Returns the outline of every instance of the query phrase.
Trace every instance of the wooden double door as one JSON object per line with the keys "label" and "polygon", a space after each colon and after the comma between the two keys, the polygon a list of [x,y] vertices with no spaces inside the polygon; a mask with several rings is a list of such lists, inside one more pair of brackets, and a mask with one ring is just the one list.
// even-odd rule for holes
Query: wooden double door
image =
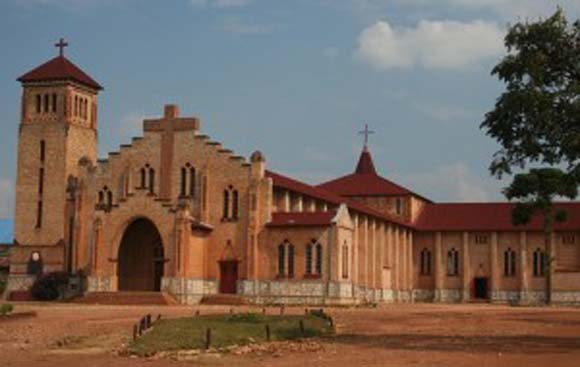
{"label": "wooden double door", "polygon": [[219,292],[229,294],[235,294],[238,277],[238,260],[225,260],[219,262],[220,272]]}

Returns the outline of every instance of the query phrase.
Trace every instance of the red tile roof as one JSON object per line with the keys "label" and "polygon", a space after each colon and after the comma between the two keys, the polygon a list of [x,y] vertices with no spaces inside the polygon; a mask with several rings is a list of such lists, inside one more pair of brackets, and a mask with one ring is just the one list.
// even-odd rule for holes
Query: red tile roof
{"label": "red tile roof", "polygon": [[72,80],[89,87],[99,90],[103,89],[102,86],[64,56],[58,56],[23,75],[16,80],[22,82],[36,82],[45,81],[68,80]]}
{"label": "red tile roof", "polygon": [[303,212],[281,213],[273,213],[271,222],[266,225],[269,227],[287,227],[310,226],[329,226],[336,213],[337,212],[332,211],[328,212]]}
{"label": "red tile roof", "polygon": [[[440,231],[444,230],[455,231],[463,230],[470,231],[515,231],[525,229],[538,231],[542,231],[542,218],[539,216],[535,216],[530,224],[523,226],[513,226],[511,219],[511,212],[515,205],[512,203],[439,203],[437,204],[428,204],[424,209],[415,224],[417,230],[432,231]],[[567,213],[568,217],[565,222],[555,224],[555,229],[560,231],[573,230],[577,231],[580,230],[580,202],[575,202],[571,203],[555,203],[556,209],[563,210]]]}
{"label": "red tile roof", "polygon": [[413,195],[421,198],[429,202],[431,201],[419,195],[378,175],[374,167],[372,157],[366,146],[362,152],[356,169],[354,173],[320,184],[317,187],[330,191],[338,195],[347,197],[352,196],[400,196]]}
{"label": "red tile roof", "polygon": [[360,203],[350,199],[336,195],[336,194],[319,187],[312,186],[271,171],[266,171],[266,176],[272,178],[274,185],[288,190],[300,193],[307,196],[328,202],[335,205],[346,204],[349,209],[378,218],[382,219],[405,226],[410,227],[410,224],[395,217],[381,213]]}

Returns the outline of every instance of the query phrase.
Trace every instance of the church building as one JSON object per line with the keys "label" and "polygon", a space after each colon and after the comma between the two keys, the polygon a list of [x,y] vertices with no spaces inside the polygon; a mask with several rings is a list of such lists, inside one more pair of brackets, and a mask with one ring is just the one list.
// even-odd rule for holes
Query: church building
{"label": "church building", "polygon": [[[143,133],[104,158],[97,158],[98,97],[103,87],[64,56],[62,39],[58,56],[18,78],[22,85],[21,112],[18,147],[14,241],[11,251],[9,291],[27,290],[39,274],[57,271],[87,274],[87,292],[161,291],[183,304],[196,304],[206,297],[222,294],[235,294],[255,304],[342,305],[397,302],[457,302],[482,301],[534,303],[543,300],[549,290],[553,302],[580,303],[580,202],[557,203],[568,215],[567,221],[558,224],[547,248],[539,216],[525,227],[511,224],[511,203],[437,203],[381,176],[366,143],[353,173],[313,186],[271,170],[264,154],[257,150],[246,160],[204,134],[201,122],[197,117],[182,117],[176,105],[166,105],[161,116],[143,121]],[[546,284],[546,271],[551,271],[551,284]]]}

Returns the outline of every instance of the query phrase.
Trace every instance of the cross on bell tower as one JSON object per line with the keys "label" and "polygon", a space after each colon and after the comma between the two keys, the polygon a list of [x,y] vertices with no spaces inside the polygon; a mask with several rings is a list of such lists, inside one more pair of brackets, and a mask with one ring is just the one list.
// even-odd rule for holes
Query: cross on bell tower
{"label": "cross on bell tower", "polygon": [[68,42],[63,38],[60,38],[59,42],[54,45],[57,48],[59,48],[59,56],[62,57],[64,56],[64,48],[69,46]]}
{"label": "cross on bell tower", "polygon": [[361,131],[358,132],[359,135],[364,135],[364,149],[366,150],[368,147],[369,135],[373,134],[376,132],[372,130],[369,130],[368,124],[365,124],[365,129]]}

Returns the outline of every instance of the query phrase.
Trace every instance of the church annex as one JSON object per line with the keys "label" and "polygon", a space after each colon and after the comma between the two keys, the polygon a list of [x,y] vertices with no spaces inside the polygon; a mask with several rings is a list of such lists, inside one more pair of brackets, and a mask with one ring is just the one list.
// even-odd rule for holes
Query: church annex
{"label": "church annex", "polygon": [[[257,150],[246,160],[204,134],[200,119],[180,116],[178,106],[166,105],[162,116],[143,121],[143,134],[101,160],[97,158],[98,95],[102,87],[63,55],[62,42],[60,55],[18,78],[23,86],[18,151],[14,245],[11,253],[10,290],[28,289],[39,272],[82,270],[88,277],[88,292],[163,291],[185,304],[195,304],[205,296],[222,293],[240,295],[255,303],[306,304],[346,304],[425,301],[446,302],[482,300],[530,303],[542,300],[546,294],[546,270],[553,272],[549,288],[554,302],[580,302],[580,203],[556,204],[568,213],[568,221],[556,225],[551,254],[546,254],[540,217],[524,228],[511,225],[511,203],[436,203],[380,176],[365,144],[354,172],[314,187],[270,170],[265,156]],[[556,259],[550,268],[545,265],[549,257]]]}

